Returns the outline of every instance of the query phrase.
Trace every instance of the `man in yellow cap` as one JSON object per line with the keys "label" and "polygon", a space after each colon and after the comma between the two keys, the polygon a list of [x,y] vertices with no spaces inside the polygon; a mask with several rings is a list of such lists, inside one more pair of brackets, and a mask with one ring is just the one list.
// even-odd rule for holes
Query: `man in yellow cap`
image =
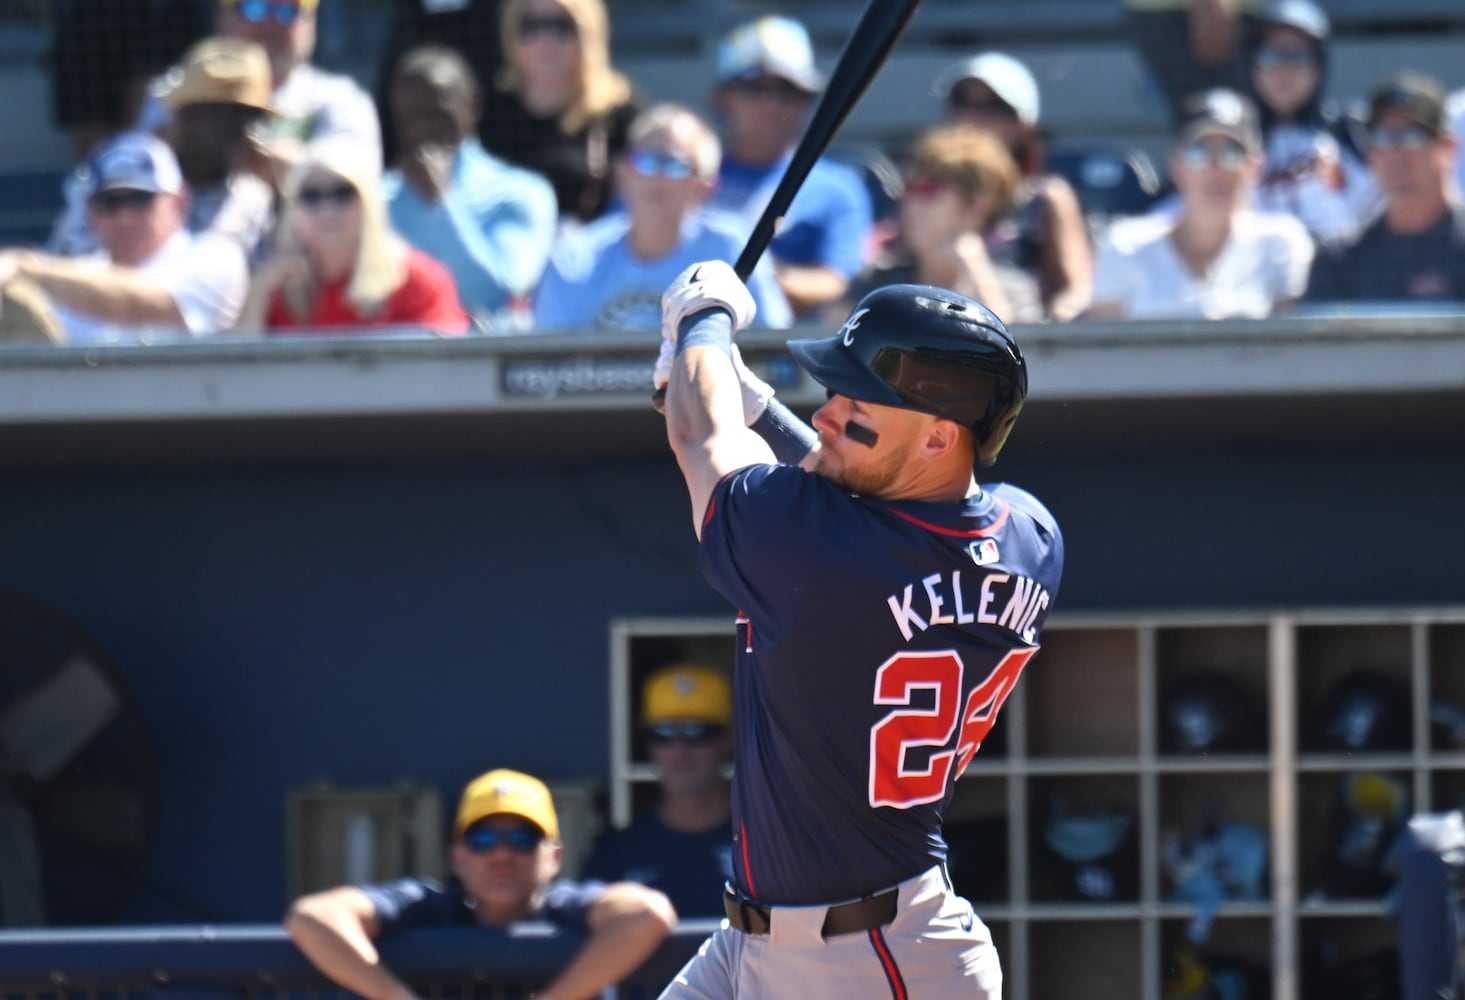
{"label": "man in yellow cap", "polygon": [[722,887],[732,877],[730,792],[724,769],[731,758],[732,695],[727,675],[708,666],[679,664],[654,672],[643,687],[642,726],[649,754],[658,776],[661,794],[656,808],[636,818],[627,829],[607,831],[598,838],[586,863],[586,877],[640,882],[666,893],[682,918],[722,918]]}
{"label": "man in yellow cap", "polygon": [[676,915],[664,894],[634,883],[576,883],[558,879],[562,855],[557,817],[549,790],[540,780],[516,771],[498,768],[469,782],[460,800],[449,857],[455,880],[448,887],[416,877],[373,886],[344,886],[301,897],[291,908],[284,923],[294,942],[321,972],[349,991],[371,1000],[411,1000],[416,994],[381,963],[374,942],[385,935],[413,928],[473,925],[499,929],[517,921],[538,920],[587,933],[584,946],[554,980],[535,996],[541,1000],[577,1000],[594,997],[633,971],[653,953],[675,924]]}

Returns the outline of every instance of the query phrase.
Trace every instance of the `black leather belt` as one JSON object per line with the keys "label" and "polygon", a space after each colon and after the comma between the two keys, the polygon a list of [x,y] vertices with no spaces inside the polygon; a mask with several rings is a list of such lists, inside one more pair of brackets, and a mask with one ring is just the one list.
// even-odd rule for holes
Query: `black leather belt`
{"label": "black leather belt", "polygon": [[[898,889],[892,889],[871,897],[828,907],[821,931],[823,938],[871,930],[891,923],[896,916],[898,905]],[[725,913],[732,927],[746,933],[760,935],[769,933],[771,922],[770,908],[742,894],[729,884],[725,886],[723,901]]]}

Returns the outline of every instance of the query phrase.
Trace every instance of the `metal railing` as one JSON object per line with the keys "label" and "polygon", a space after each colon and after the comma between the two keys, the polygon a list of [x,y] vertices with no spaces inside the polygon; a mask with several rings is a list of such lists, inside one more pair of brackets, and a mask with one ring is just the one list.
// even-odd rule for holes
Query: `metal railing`
{"label": "metal railing", "polygon": [[[133,1000],[137,998],[255,998],[342,997],[351,995],[317,972],[277,925],[203,925],[96,929],[0,931],[0,1000]],[[580,947],[581,936],[530,922],[501,931],[469,927],[409,931],[381,942],[382,961],[423,997],[494,1000],[525,997],[552,978]],[[715,926],[714,922],[685,922],[641,968],[613,992],[623,1000],[654,998]]]}

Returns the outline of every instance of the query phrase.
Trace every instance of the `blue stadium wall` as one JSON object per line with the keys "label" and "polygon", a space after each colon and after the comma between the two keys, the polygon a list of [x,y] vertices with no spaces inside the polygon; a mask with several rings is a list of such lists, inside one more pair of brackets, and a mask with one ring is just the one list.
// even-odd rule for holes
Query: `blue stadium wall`
{"label": "blue stadium wall", "polygon": [[[550,462],[439,460],[102,466],[7,471],[0,501],[4,532],[0,582],[60,607],[93,631],[127,676],[155,732],[162,762],[160,832],[146,890],[125,914],[128,921],[272,921],[285,907],[285,789],[317,781],[378,786],[406,778],[438,785],[449,802],[464,780],[488,765],[515,765],[557,780],[606,777],[608,622],[618,616],[732,614],[699,577],[683,489],[670,456],[648,454],[566,466]],[[1057,611],[1457,604],[1463,595],[1456,562],[1465,549],[1465,465],[1438,441],[1400,444],[1370,462],[1356,445],[1328,440],[1261,447],[1043,445],[1018,434],[1001,471],[1046,499],[1067,532],[1068,568]]]}

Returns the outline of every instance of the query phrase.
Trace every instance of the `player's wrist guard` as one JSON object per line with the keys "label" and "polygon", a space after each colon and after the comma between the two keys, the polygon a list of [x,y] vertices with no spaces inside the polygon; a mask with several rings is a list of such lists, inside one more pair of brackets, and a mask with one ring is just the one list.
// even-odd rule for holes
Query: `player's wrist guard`
{"label": "player's wrist guard", "polygon": [[690,316],[679,325],[676,347],[677,355],[694,346],[711,346],[731,355],[733,331],[732,319],[725,309],[713,307],[703,310]]}

